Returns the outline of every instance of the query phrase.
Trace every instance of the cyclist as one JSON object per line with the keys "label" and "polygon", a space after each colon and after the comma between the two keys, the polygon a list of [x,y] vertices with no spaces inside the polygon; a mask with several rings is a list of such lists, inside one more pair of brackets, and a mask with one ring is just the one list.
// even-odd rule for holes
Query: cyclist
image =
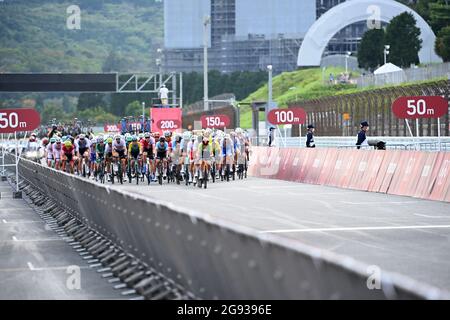
{"label": "cyclist", "polygon": [[188,147],[189,142],[192,134],[190,131],[185,131],[183,134],[182,141],[181,139],[180,147],[182,152],[183,160],[181,171],[182,174],[186,174],[185,166],[189,166]]}
{"label": "cyclist", "polygon": [[61,166],[62,145],[62,142],[60,138],[56,138],[56,140],[52,148],[52,153],[54,158],[55,164],[55,168],[56,170],[60,170]]}
{"label": "cyclist", "polygon": [[116,135],[114,138],[114,140],[112,146],[112,150],[115,152],[117,152],[122,163],[122,168],[126,168],[126,164],[127,152],[125,140],[120,135]]}
{"label": "cyclist", "polygon": [[[135,161],[138,161],[139,167],[143,167],[140,159],[141,151],[141,147],[139,142],[138,141],[138,137],[135,135],[131,137],[133,141],[129,144],[128,151],[128,155],[129,155],[128,159],[130,167],[131,167],[133,171],[135,166]],[[134,174],[139,175],[139,169],[136,173],[135,171]]]}
{"label": "cyclist", "polygon": [[[162,159],[163,163],[163,178],[165,179],[167,176],[166,171],[167,173],[167,158],[169,149],[169,145],[166,141],[165,136],[161,136],[156,144],[155,148],[156,152],[156,168],[158,168],[158,166]],[[156,170],[156,171],[156,175],[158,178],[159,174],[158,170]]]}
{"label": "cyclist", "polygon": [[[106,142],[105,148],[104,153],[105,151],[105,158],[107,171],[110,175],[111,173],[111,165],[113,153],[113,138],[109,137]],[[109,177],[108,175],[108,179],[109,181]]]}
{"label": "cyclist", "polygon": [[[143,165],[144,163],[143,169],[145,170],[149,170],[149,172],[154,173],[154,158],[155,140],[148,131],[144,134],[144,138],[140,140],[141,150],[141,152],[143,156]],[[146,168],[147,164],[147,159],[149,159],[149,165],[150,167],[148,169]]]}
{"label": "cyclist", "polygon": [[208,179],[208,176],[204,177],[204,172],[210,172],[211,166],[211,159],[213,152],[212,144],[210,142],[210,138],[209,138],[207,133],[205,133],[205,135],[202,140],[202,143],[199,144],[198,149],[198,156],[200,168],[200,179]]}
{"label": "cyclist", "polygon": [[53,137],[50,140],[50,142],[47,146],[45,151],[47,162],[48,167],[53,167],[55,158],[53,151],[53,147],[56,142],[57,138]]}
{"label": "cyclist", "polygon": [[66,140],[62,148],[63,158],[63,163],[62,167],[63,171],[66,171],[66,166],[69,162],[70,166],[70,173],[74,174],[74,162],[76,159],[75,152],[75,148],[71,141],[70,140]]}
{"label": "cyclist", "polygon": [[[75,148],[75,152],[79,160],[78,163],[78,173],[79,175],[82,171],[82,164],[84,158],[85,162],[86,166],[90,165],[89,164],[89,155],[90,145],[91,143],[84,134],[80,134],[78,138],[74,141]],[[89,172],[86,173],[89,175]]]}
{"label": "cyclist", "polygon": [[[234,157],[234,143],[231,138],[230,134],[226,134],[224,138],[222,139],[221,143],[222,155],[221,153],[222,158],[221,169],[222,174],[225,169],[227,170],[227,174],[229,174],[231,169],[229,168],[232,166]],[[221,175],[224,176],[224,174]]]}
{"label": "cyclist", "polygon": [[181,177],[180,173],[184,162],[183,157],[183,152],[181,147],[182,137],[181,135],[177,134],[176,134],[172,142],[171,153],[171,159],[173,163],[175,176],[177,177],[177,185],[181,181]]}
{"label": "cyclist", "polygon": [[98,175],[99,170],[99,166],[101,162],[105,160],[106,147],[104,139],[101,135],[100,137],[98,137],[95,149],[96,156],[94,157],[96,158],[95,163],[94,171],[95,177]]}
{"label": "cyclist", "polygon": [[92,137],[92,138],[89,150],[90,152],[89,167],[90,172],[94,173],[93,174],[93,179],[95,179],[96,175],[96,151],[98,140],[98,138]]}
{"label": "cyclist", "polygon": [[169,151],[171,151],[172,145],[172,132],[168,131],[165,131],[164,134],[165,140],[168,144],[169,148]]}

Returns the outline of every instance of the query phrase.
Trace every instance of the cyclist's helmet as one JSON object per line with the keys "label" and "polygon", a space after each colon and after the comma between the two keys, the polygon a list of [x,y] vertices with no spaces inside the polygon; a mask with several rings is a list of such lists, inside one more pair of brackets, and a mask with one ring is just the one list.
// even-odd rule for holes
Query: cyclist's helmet
{"label": "cyclist's helmet", "polygon": [[164,134],[165,137],[168,138],[172,136],[172,133],[169,131],[165,131]]}
{"label": "cyclist's helmet", "polygon": [[48,138],[43,138],[42,140],[42,144],[45,145],[47,145],[49,142]]}
{"label": "cyclist's helmet", "polygon": [[72,142],[69,140],[68,140],[64,142],[65,147],[69,148],[72,147]]}
{"label": "cyclist's helmet", "polygon": [[151,134],[147,132],[147,133],[144,134],[144,138],[146,138],[146,139],[151,137]]}
{"label": "cyclist's helmet", "polygon": [[53,137],[50,139],[50,143],[53,144],[55,143],[57,139]]}
{"label": "cyclist's helmet", "polygon": [[141,134],[140,132],[139,137],[140,140],[144,138],[144,134],[142,132]]}
{"label": "cyclist's helmet", "polygon": [[112,144],[113,140],[112,138],[108,138],[107,141],[108,144]]}
{"label": "cyclist's helmet", "polygon": [[204,145],[208,145],[209,143],[209,138],[205,137],[203,139],[203,143]]}
{"label": "cyclist's helmet", "polygon": [[84,134],[80,134],[79,137],[80,140],[84,140],[85,139],[85,135]]}
{"label": "cyclist's helmet", "polygon": [[60,139],[64,142],[67,140],[67,136],[64,136]]}
{"label": "cyclist's helmet", "polygon": [[120,135],[116,135],[114,138],[114,140],[121,140],[121,136]]}
{"label": "cyclist's helmet", "polygon": [[132,142],[133,138],[131,135],[126,137],[126,141],[127,143]]}
{"label": "cyclist's helmet", "polygon": [[104,143],[104,138],[101,136],[97,138],[97,143],[100,144]]}
{"label": "cyclist's helmet", "polygon": [[138,137],[135,135],[133,136],[132,137],[132,142],[137,142],[138,141]]}
{"label": "cyclist's helmet", "polygon": [[165,140],[165,136],[161,136],[159,139],[160,142],[165,142],[166,138]]}

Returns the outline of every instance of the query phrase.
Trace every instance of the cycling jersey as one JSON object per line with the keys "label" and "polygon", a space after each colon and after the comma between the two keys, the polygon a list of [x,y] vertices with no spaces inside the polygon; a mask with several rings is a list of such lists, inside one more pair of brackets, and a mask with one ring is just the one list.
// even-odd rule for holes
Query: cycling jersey
{"label": "cycling jersey", "polygon": [[60,143],[58,148],[57,145],[59,144],[55,143],[52,147],[53,155],[55,158],[55,160],[59,160],[61,157],[62,150],[62,146]]}
{"label": "cycling jersey", "polygon": [[71,147],[67,147],[64,145],[63,144],[62,151],[66,157],[68,161],[72,161],[73,160],[74,150],[75,152],[75,147],[72,145]]}
{"label": "cycling jersey", "polygon": [[133,142],[129,144],[129,146],[128,151],[131,156],[133,156],[133,158],[137,158],[140,153],[140,144],[137,142]]}
{"label": "cycling jersey", "polygon": [[205,159],[207,160],[211,158],[213,151],[211,144],[205,145],[202,143],[198,145],[199,158],[201,159]]}
{"label": "cycling jersey", "polygon": [[119,143],[118,144],[117,140],[113,140],[113,142],[112,144],[113,150],[120,151],[124,151],[126,149],[126,145],[125,140],[121,139]]}
{"label": "cycling jersey", "polygon": [[156,144],[157,158],[165,158],[167,157],[167,153],[169,146],[167,142],[161,143],[159,140]]}
{"label": "cycling jersey", "polygon": [[79,154],[84,154],[89,148],[91,144],[89,140],[90,139],[84,138],[86,139],[79,139],[75,140],[75,148],[76,152],[81,153]]}
{"label": "cycling jersey", "polygon": [[141,139],[140,141],[141,147],[142,145],[143,152],[152,153],[152,150],[155,144],[155,142],[154,138],[150,137],[149,141],[145,140],[147,139]]}
{"label": "cycling jersey", "polygon": [[234,152],[234,145],[232,140],[230,139],[225,139],[221,142],[222,156],[232,156]]}
{"label": "cycling jersey", "polygon": [[53,158],[53,145],[49,143],[46,148],[47,154],[47,158],[48,160],[52,160]]}

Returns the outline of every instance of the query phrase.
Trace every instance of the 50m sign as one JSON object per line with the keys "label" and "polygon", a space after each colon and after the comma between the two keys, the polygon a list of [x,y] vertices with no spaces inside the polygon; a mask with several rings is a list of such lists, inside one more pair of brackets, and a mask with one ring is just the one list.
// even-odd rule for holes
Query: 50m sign
{"label": "50m sign", "polygon": [[32,131],[37,128],[40,124],[40,115],[36,110],[32,109],[0,109],[0,133],[12,133],[22,131]]}

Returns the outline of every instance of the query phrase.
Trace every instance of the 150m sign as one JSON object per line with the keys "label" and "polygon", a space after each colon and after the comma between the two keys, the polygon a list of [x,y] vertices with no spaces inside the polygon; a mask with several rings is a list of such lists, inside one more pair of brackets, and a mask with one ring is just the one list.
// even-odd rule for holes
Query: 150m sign
{"label": "150m sign", "polygon": [[40,115],[36,110],[32,109],[0,109],[0,133],[12,133],[22,131],[32,131],[37,128],[40,124]]}
{"label": "150m sign", "polygon": [[402,97],[394,101],[392,108],[393,113],[400,119],[408,119],[431,118],[439,118],[443,116],[448,113],[448,102],[443,98],[439,96],[420,96],[416,97]]}
{"label": "150m sign", "polygon": [[230,118],[226,115],[206,115],[201,117],[202,128],[222,128],[229,127],[230,125]]}

